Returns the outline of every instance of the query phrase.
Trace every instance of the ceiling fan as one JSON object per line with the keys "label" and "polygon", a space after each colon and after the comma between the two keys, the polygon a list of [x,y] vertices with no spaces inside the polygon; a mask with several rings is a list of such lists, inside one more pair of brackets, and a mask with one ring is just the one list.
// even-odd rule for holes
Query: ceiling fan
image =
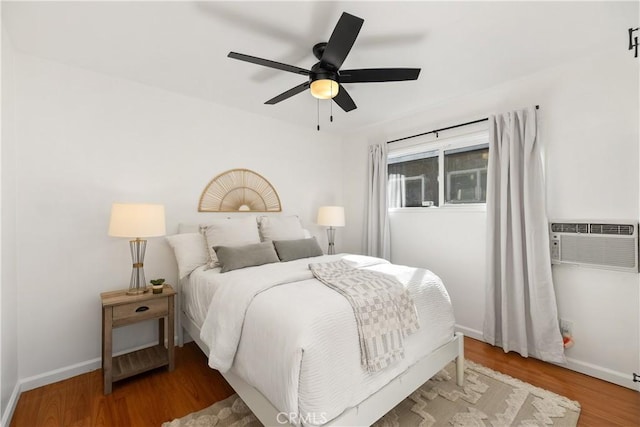
{"label": "ceiling fan", "polygon": [[347,113],[357,108],[355,103],[342,84],[417,80],[421,68],[384,68],[339,70],[352,47],[364,22],[361,18],[343,12],[330,37],[328,42],[317,43],[312,49],[314,56],[320,61],[312,66],[310,70],[291,65],[234,52],[229,52],[228,57],[268,67],[303,75],[308,76],[308,81],[292,88],[265,102],[265,104],[276,104],[308,89],[314,97],[321,99],[331,99]]}

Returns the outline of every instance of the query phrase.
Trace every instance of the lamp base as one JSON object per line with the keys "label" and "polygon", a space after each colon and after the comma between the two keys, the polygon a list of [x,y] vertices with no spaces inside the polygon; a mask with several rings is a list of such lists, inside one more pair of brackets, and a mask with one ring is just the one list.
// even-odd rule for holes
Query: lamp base
{"label": "lamp base", "polygon": [[130,289],[126,292],[126,295],[138,295],[143,294],[149,292],[149,289],[147,288]]}
{"label": "lamp base", "polygon": [[137,238],[134,240],[130,241],[130,249],[133,263],[132,268],[133,266],[129,289],[126,294],[129,295],[139,295],[148,292],[143,266],[144,259],[147,241]]}
{"label": "lamp base", "polygon": [[334,255],[335,253],[335,244],[334,246],[335,238],[335,230],[336,229],[331,226],[327,229],[328,241],[328,252],[326,252],[330,255]]}

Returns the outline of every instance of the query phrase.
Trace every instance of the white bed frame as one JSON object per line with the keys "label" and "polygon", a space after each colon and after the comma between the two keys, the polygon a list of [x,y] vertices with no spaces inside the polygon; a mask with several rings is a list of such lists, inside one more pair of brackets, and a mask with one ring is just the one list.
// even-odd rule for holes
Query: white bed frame
{"label": "white bed frame", "polygon": [[[369,426],[379,419],[432,377],[450,362],[455,359],[456,363],[456,384],[463,387],[464,377],[464,337],[462,333],[456,332],[451,341],[443,345],[422,359],[358,405],[347,409],[339,416],[330,421],[325,426]],[[229,370],[222,375],[262,423],[267,426],[289,425],[282,423],[283,416],[278,417],[279,411],[257,390]],[[200,329],[184,312],[180,306],[178,342],[181,347],[184,342],[183,330],[193,339],[207,356],[210,348],[200,339]]]}

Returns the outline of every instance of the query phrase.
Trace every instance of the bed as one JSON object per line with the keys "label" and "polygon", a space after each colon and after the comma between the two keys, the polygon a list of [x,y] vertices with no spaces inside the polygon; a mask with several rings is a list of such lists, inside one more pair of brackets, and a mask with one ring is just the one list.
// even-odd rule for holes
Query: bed
{"label": "bed", "polygon": [[[378,258],[345,254],[316,256],[241,268],[222,273],[221,267],[197,266],[179,281],[180,316],[178,341],[180,345],[191,337],[209,358],[209,365],[219,371],[264,425],[371,425],[425,382],[452,360],[456,359],[458,384],[462,386],[464,357],[462,333],[454,333],[454,319],[448,295],[440,279],[428,270],[395,265]],[[394,276],[407,288],[415,303],[421,327],[418,331],[406,337],[404,358],[377,372],[368,372],[361,365],[358,335],[352,308],[344,297],[317,280],[309,270],[309,263],[329,263],[343,261],[355,268]]]}

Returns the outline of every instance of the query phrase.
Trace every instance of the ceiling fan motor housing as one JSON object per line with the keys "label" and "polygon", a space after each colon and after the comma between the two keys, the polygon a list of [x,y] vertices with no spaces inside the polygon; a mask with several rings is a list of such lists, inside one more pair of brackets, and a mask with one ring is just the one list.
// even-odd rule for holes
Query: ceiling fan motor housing
{"label": "ceiling fan motor housing", "polygon": [[309,75],[311,83],[317,80],[323,80],[327,79],[339,82],[339,78],[338,71],[327,68],[321,62],[317,62],[319,63],[314,64],[311,69]]}

